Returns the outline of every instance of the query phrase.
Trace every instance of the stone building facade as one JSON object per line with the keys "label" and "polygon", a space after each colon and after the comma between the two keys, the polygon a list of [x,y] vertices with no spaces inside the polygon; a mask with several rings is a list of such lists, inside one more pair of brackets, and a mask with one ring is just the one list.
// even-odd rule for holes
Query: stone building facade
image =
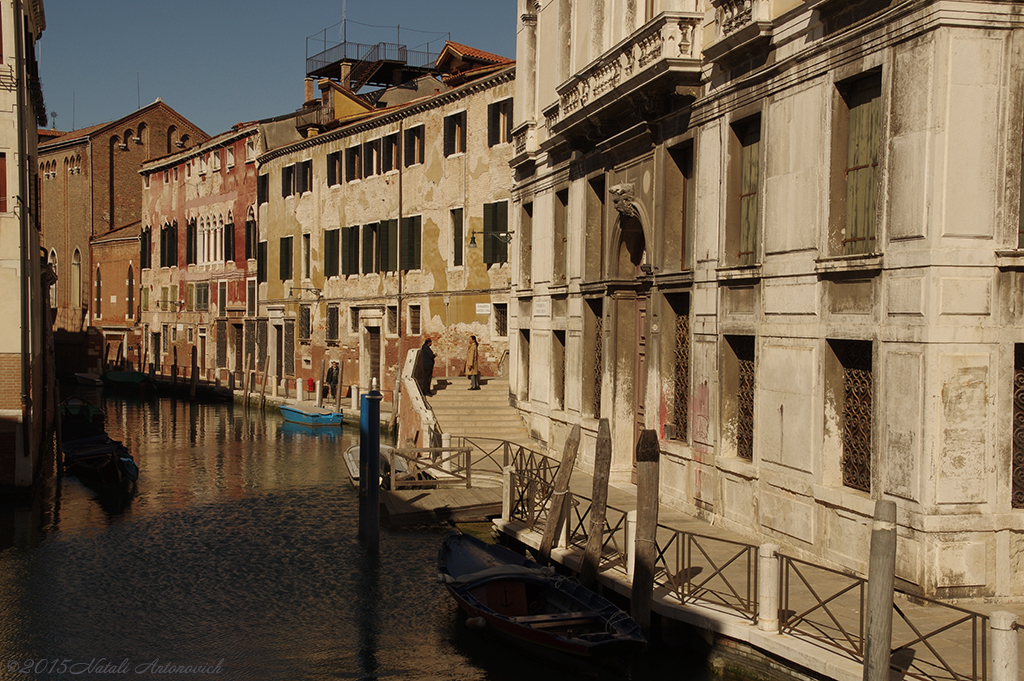
{"label": "stone building facade", "polygon": [[[139,170],[144,162],[188,148],[207,139],[207,135],[161,100],[157,101],[119,119],[53,137],[41,144],[38,170],[40,179],[41,219],[48,259],[59,277],[54,289],[55,330],[62,350],[57,357],[69,361],[60,367],[63,372],[84,370],[86,361],[91,369],[97,358],[87,359],[79,355],[86,327],[97,327],[114,347],[123,345],[122,351],[138,349],[138,338],[130,338],[129,328],[133,326],[139,310],[127,310],[129,280],[134,288],[139,285],[138,243],[143,199]],[[135,247],[124,245],[134,238]],[[133,302],[139,298],[134,290]]]}
{"label": "stone building facade", "polygon": [[260,231],[259,318],[255,320],[258,355],[269,358],[269,372],[280,389],[294,396],[296,382],[320,381],[330,360],[340,360],[342,385],[368,389],[375,378],[389,403],[397,387],[396,379],[406,353],[431,337],[437,358],[435,376],[461,374],[470,335],[478,336],[483,375],[496,375],[507,366],[508,272],[511,130],[514,67],[512,61],[449,42],[437,61],[439,76],[421,76],[434,84],[415,86],[431,95],[337,120],[300,141],[271,149],[259,157],[260,188],[257,215]]}
{"label": "stone building facade", "polygon": [[0,102],[0,288],[0,317],[5,321],[0,329],[0,486],[28,487],[41,477],[45,461],[53,466],[52,431],[56,403],[50,354],[48,362],[46,338],[46,294],[49,282],[46,278],[45,259],[40,257],[41,244],[36,173],[38,128],[46,125],[46,114],[35,57],[35,41],[46,27],[42,0],[21,0],[0,6]]}
{"label": "stone building facade", "polygon": [[875,499],[892,499],[899,505],[897,578],[923,593],[949,597],[1020,597],[1024,592],[1024,335],[1022,331],[1022,131],[1024,119],[1024,2],[932,2],[925,0],[520,0],[517,59],[523,70],[516,92],[510,351],[515,359],[511,387],[532,430],[556,447],[576,422],[584,428],[583,466],[590,465],[598,417],[610,418],[614,443],[613,476],[629,482],[638,430],[656,429],[662,444],[662,500],[800,554],[864,573]]}
{"label": "stone building facade", "polygon": [[179,376],[191,371],[193,348],[202,378],[227,380],[230,371],[240,380],[243,370],[245,316],[254,316],[256,305],[256,159],[261,139],[258,123],[241,124],[189,149],[143,164],[141,171],[143,218],[140,238],[136,242],[140,281],[139,303],[140,317],[137,329],[143,345],[142,364],[169,375],[174,367],[180,367]]}

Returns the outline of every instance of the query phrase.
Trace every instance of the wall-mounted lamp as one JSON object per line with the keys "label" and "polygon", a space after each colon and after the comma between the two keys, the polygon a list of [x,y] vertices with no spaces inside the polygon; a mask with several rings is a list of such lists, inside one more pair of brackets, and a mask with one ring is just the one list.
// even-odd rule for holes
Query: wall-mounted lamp
{"label": "wall-mounted lamp", "polygon": [[652,275],[656,268],[649,264],[645,263],[640,265],[640,269],[642,273],[646,275]]}
{"label": "wall-mounted lamp", "polygon": [[470,240],[468,245],[471,249],[477,247],[475,236],[477,234],[481,234],[485,236],[491,236],[506,244],[510,243],[514,232],[510,231],[504,231],[498,232],[473,230],[471,233]]}
{"label": "wall-mounted lamp", "polygon": [[317,299],[321,298],[321,289],[314,287],[290,287],[288,297],[291,298],[295,297],[293,292],[300,291],[310,291],[314,294]]}

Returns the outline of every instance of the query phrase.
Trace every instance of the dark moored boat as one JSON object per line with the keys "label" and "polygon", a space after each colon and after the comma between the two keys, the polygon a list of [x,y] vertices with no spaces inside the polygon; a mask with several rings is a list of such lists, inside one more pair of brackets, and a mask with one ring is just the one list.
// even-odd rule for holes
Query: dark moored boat
{"label": "dark moored boat", "polygon": [[469,618],[467,624],[481,627],[516,644],[560,662],[580,662],[618,668],[627,667],[647,643],[635,621],[609,601],[571,579],[557,575],[552,571],[504,547],[487,544],[471,536],[453,532],[443,541],[438,558],[439,577]]}
{"label": "dark moored boat", "polygon": [[153,389],[152,383],[147,375],[138,371],[106,371],[101,378],[106,388],[125,394],[140,394],[145,395],[151,393]]}
{"label": "dark moored boat", "polygon": [[61,447],[64,458],[65,473],[76,477],[84,483],[96,488],[123,487],[129,486],[137,480],[139,471],[138,466],[124,445],[119,441],[114,441],[107,435],[104,424],[105,416],[101,409],[74,395],[61,403]]}

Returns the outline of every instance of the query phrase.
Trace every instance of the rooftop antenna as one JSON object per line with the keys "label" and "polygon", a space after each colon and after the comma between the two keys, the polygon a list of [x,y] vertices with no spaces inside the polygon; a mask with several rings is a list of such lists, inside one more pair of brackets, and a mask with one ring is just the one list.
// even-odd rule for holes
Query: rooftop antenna
{"label": "rooftop antenna", "polygon": [[342,24],[343,28],[343,43],[347,43],[347,0],[343,0],[343,20]]}

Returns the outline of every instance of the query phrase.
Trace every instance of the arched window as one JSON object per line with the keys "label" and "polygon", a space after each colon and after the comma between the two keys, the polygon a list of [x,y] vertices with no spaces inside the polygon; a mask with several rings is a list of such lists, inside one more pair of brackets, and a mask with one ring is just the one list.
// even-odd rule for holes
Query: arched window
{"label": "arched window", "polygon": [[129,265],[127,276],[127,318],[135,318],[136,316],[134,312],[134,284],[133,269],[131,265]]}
{"label": "arched window", "polygon": [[80,252],[77,248],[73,254],[71,268],[70,286],[71,286],[69,305],[72,308],[81,308],[81,286],[82,282],[81,265],[81,256]]}
{"label": "arched window", "polygon": [[100,269],[98,265],[96,269],[95,288],[95,300],[94,313],[96,318],[102,318],[102,285]]}
{"label": "arched window", "polygon": [[[57,279],[55,278],[54,282],[51,284],[49,292],[50,308],[57,308]],[[58,273],[57,255],[55,250],[51,249],[49,256],[48,261],[53,273],[56,277]]]}
{"label": "arched window", "polygon": [[125,149],[127,149],[128,145],[133,142],[135,135],[131,129],[127,129],[124,133],[123,144]]}
{"label": "arched window", "polygon": [[175,150],[176,145],[180,147],[182,145],[178,144],[177,134],[177,130],[175,126],[172,125],[168,127],[167,134],[167,153],[170,154]]}
{"label": "arched window", "polygon": [[146,145],[148,141],[148,127],[144,122],[139,124],[135,139],[137,144]]}

